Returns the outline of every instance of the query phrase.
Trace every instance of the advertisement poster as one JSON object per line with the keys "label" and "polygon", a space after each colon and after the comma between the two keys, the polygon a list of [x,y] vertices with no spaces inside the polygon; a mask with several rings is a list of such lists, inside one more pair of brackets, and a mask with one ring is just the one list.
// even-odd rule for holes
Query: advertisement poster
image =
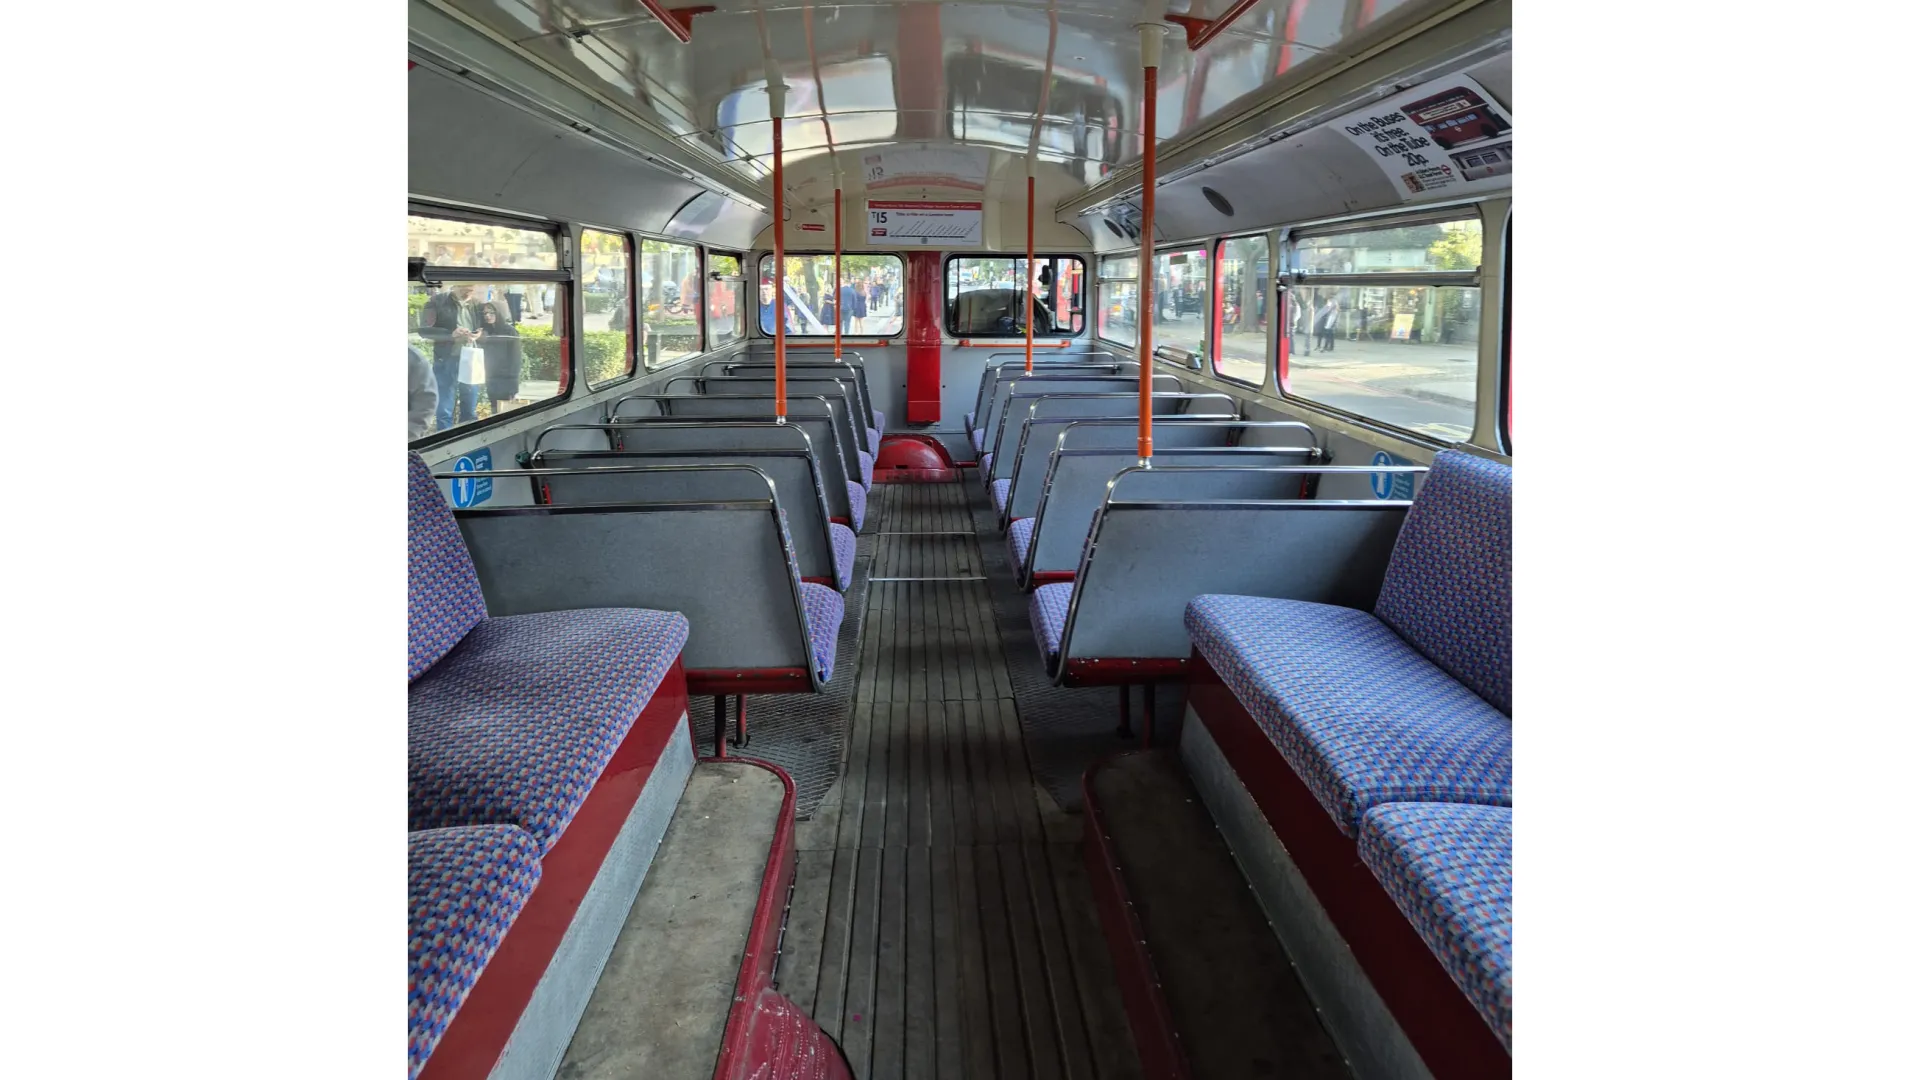
{"label": "advertisement poster", "polygon": [[1512,186],[1512,117],[1476,81],[1459,75],[1428,83],[1337,119],[1333,125],[1381,166],[1403,201],[1462,195]]}
{"label": "advertisement poster", "polygon": [[868,200],[868,243],[877,246],[926,246],[959,247],[980,246],[983,234],[983,204],[979,202],[925,202]]}
{"label": "advertisement poster", "polygon": [[901,147],[865,155],[862,159],[862,181],[868,190],[910,186],[933,186],[984,192],[990,163],[986,149],[942,147]]}

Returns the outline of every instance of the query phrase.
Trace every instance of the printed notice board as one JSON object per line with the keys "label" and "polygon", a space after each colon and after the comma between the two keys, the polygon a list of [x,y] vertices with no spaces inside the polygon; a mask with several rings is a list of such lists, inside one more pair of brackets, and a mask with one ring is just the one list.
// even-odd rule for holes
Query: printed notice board
{"label": "printed notice board", "polygon": [[1464,76],[1452,76],[1421,85],[1335,120],[1332,126],[1364,151],[1384,170],[1402,201],[1473,194],[1485,190],[1510,188],[1512,181],[1512,118],[1477,82]]}
{"label": "printed notice board", "polygon": [[929,202],[868,200],[868,244],[884,247],[913,246],[968,247],[981,245],[983,232],[983,204],[979,202]]}

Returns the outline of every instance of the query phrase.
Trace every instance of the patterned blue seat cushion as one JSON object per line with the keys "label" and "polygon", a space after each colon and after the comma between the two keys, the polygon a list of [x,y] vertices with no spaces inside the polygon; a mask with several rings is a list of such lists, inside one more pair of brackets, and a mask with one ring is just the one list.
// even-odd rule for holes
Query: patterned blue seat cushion
{"label": "patterned blue seat cushion", "polygon": [[1013,566],[1017,570],[1025,566],[1032,539],[1036,518],[1022,518],[1011,521],[1007,534],[1008,543]]}
{"label": "patterned blue seat cushion", "polygon": [[1057,583],[1041,586],[1030,595],[1029,612],[1036,639],[1049,663],[1059,654],[1074,587],[1073,583]]}
{"label": "patterned blue seat cushion", "polygon": [[868,441],[873,453],[877,456],[881,441],[881,435],[879,431],[871,426],[866,429]]}
{"label": "patterned blue seat cushion", "polygon": [[999,512],[1005,512],[1012,483],[1012,479],[1001,479],[992,481],[990,488],[990,496],[995,510]]}
{"label": "patterned blue seat cushion", "polygon": [[850,506],[850,514],[855,531],[863,528],[865,515],[867,507],[867,490],[858,483],[848,481],[846,485]]}
{"label": "patterned blue seat cushion", "polygon": [[829,523],[838,589],[843,592],[851,586],[857,540],[854,532],[846,526],[835,523]]}
{"label": "patterned blue seat cushion", "polygon": [[518,824],[550,851],[679,654],[690,630],[686,617],[676,612],[610,608],[536,613],[486,620],[408,689],[408,830],[489,824]]}
{"label": "patterned blue seat cushion", "polygon": [[542,876],[539,841],[510,824],[441,829],[408,834],[408,1049],[410,1078],[418,1075]]}
{"label": "patterned blue seat cushion", "polygon": [[981,453],[979,460],[979,465],[982,476],[990,476],[995,455],[991,452]]}
{"label": "patterned blue seat cushion", "polygon": [[1503,1043],[1511,1051],[1513,994],[1512,921],[1512,810],[1504,807],[1396,803],[1372,807],[1362,820],[1358,846],[1360,856],[1442,964]]}
{"label": "patterned blue seat cushion", "polygon": [[873,481],[873,470],[874,460],[871,454],[864,451],[856,451],[861,475],[861,482],[864,487],[871,488]]}
{"label": "patterned blue seat cushion", "polygon": [[970,411],[965,414],[965,420],[966,426],[972,430],[975,422],[975,413]]}
{"label": "patterned blue seat cushion", "polygon": [[1511,467],[1455,451],[1439,453],[1400,531],[1374,613],[1435,664],[1504,713],[1511,714]]}
{"label": "patterned blue seat cushion", "polygon": [[871,413],[874,429],[883,435],[887,429],[885,414],[881,411],[877,409],[871,409]]}
{"label": "patterned blue seat cushion", "polygon": [[977,453],[981,452],[984,447],[984,437],[985,433],[984,429],[975,428],[970,433],[970,439],[973,450]]}
{"label": "patterned blue seat cushion", "polygon": [[831,681],[835,661],[838,635],[845,612],[844,598],[841,593],[818,583],[801,583],[800,587],[809,636],[822,683]]}
{"label": "patterned blue seat cushion", "polygon": [[1256,597],[1201,595],[1189,602],[1184,621],[1195,645],[1346,834],[1355,836],[1361,816],[1372,806],[1392,802],[1512,804],[1512,721],[1428,660],[1369,613],[1336,606]]}
{"label": "patterned blue seat cushion", "polygon": [[417,453],[408,453],[408,679],[412,681],[450,651],[472,628],[488,616],[474,566],[455,519],[423,459]]}

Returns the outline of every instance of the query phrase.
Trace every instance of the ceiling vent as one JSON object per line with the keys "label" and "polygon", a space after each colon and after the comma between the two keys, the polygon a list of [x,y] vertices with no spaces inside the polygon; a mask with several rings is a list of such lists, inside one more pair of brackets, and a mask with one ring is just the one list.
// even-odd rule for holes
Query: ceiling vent
{"label": "ceiling vent", "polygon": [[1235,212],[1233,206],[1221,193],[1211,187],[1201,186],[1201,192],[1210,204],[1221,214],[1228,217],[1233,216]]}

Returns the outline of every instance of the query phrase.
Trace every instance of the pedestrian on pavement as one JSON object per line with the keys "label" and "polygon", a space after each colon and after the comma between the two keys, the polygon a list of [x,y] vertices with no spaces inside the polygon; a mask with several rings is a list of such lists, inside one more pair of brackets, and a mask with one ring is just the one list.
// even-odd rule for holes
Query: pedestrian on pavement
{"label": "pedestrian on pavement", "polygon": [[431,363],[409,343],[408,350],[408,441],[420,439],[434,431],[438,397]]}
{"label": "pedestrian on pavement", "polygon": [[462,350],[474,346],[479,326],[478,302],[475,297],[476,285],[465,281],[432,296],[421,311],[419,333],[433,344],[432,365],[437,387],[437,415],[439,430],[446,430],[460,423],[470,423],[477,418],[478,385],[458,381]]}
{"label": "pedestrian on pavement", "polygon": [[1333,350],[1338,309],[1333,297],[1329,297],[1320,310],[1317,322],[1320,338],[1320,346],[1323,351],[1329,352]]}
{"label": "pedestrian on pavement", "polygon": [[479,331],[479,341],[485,357],[485,383],[491,406],[491,415],[497,416],[518,397],[523,362],[521,341],[517,328],[512,324],[506,304],[496,301],[482,307],[482,321]]}
{"label": "pedestrian on pavement", "polygon": [[1313,349],[1313,306],[1311,300],[1303,292],[1297,300],[1290,292],[1288,298],[1291,311],[1289,332],[1297,344],[1304,336],[1304,349],[1300,351],[1302,356],[1311,356]]}

